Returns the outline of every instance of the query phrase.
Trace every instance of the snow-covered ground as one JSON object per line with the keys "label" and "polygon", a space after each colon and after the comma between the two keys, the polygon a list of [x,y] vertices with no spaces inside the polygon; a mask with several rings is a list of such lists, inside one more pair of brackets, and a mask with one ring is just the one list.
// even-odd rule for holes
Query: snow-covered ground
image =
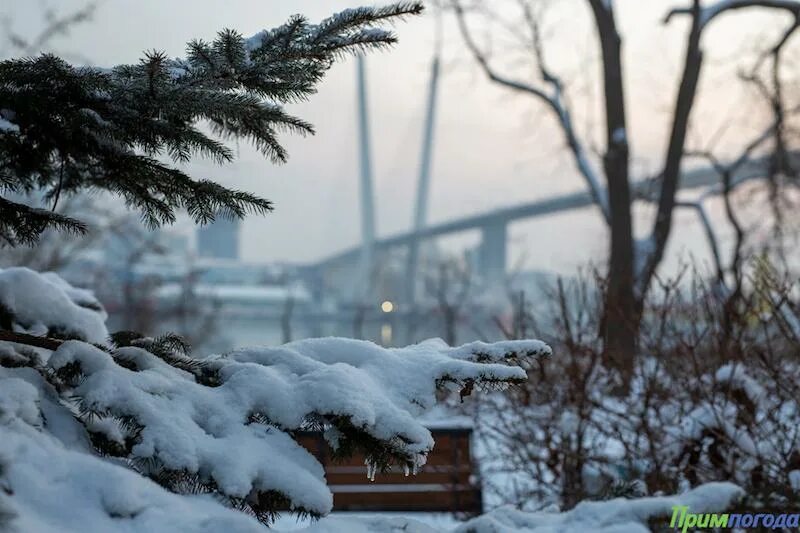
{"label": "snow-covered ground", "polygon": [[635,499],[618,499],[594,502],[583,502],[568,512],[549,511],[525,512],[509,507],[503,507],[465,522],[458,522],[447,516],[385,513],[381,514],[335,513],[312,524],[295,524],[294,528],[288,523],[283,521],[277,525],[283,530],[300,530],[306,533],[398,533],[402,531],[412,533],[573,533],[595,532],[600,533],[637,533],[650,531],[649,522],[668,524],[675,506],[685,506],[695,513],[707,513],[725,510],[743,496],[743,491],[731,483],[709,483],[677,496],[650,497]]}

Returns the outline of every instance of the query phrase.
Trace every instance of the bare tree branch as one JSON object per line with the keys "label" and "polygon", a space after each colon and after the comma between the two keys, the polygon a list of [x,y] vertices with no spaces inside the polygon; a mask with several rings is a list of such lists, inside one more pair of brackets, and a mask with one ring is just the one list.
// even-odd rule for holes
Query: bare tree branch
{"label": "bare tree branch", "polygon": [[[753,7],[758,7],[785,10],[796,16],[800,16],[800,3],[794,0],[718,0],[717,2],[701,8],[698,13],[699,17],[698,20],[701,30],[711,22],[714,18],[723,13],[729,11]],[[674,8],[668,12],[664,18],[665,23],[669,22],[675,15],[694,15],[694,6],[689,7]]]}
{"label": "bare tree branch", "polygon": [[13,30],[13,21],[8,17],[4,17],[0,22],[6,35],[6,40],[14,50],[26,55],[34,55],[42,51],[55,37],[68,35],[72,27],[90,21],[97,7],[97,2],[91,2],[76,10],[62,16],[52,9],[46,9],[44,13],[44,20],[45,26],[35,35],[23,35]]}
{"label": "bare tree branch", "polygon": [[459,0],[451,0],[461,34],[470,52],[487,77],[494,82],[513,90],[535,97],[547,105],[555,115],[580,173],[586,182],[593,197],[607,223],[610,224],[610,212],[607,195],[601,184],[601,178],[591,164],[587,150],[575,131],[570,110],[565,98],[562,81],[545,66],[539,31],[538,23],[528,7],[524,12],[532,33],[532,45],[542,79],[550,86],[548,91],[525,81],[505,76],[498,72],[491,64],[488,57],[476,42],[468,26],[463,6]]}
{"label": "bare tree branch", "polygon": [[[658,208],[651,235],[654,245],[648,256],[643,262],[644,268],[639,280],[641,293],[645,292],[663,255],[670,234],[673,210],[680,177],[680,169],[691,111],[695,99],[703,55],[700,43],[703,29],[718,15],[727,11],[749,7],[757,7],[787,10],[795,16],[795,21],[782,35],[770,52],[773,56],[773,74],[776,92],[780,90],[777,71],[780,51],[794,31],[800,26],[800,2],[785,0],[722,0],[703,8],[698,0],[694,0],[692,7],[671,10],[664,19],[666,23],[674,16],[680,14],[692,15],[692,24],[688,37],[685,63],[676,103],[669,144],[662,174],[662,185]],[[783,154],[781,137],[783,113],[779,91],[773,102],[774,113],[778,123],[773,129],[779,150]],[[746,150],[742,157],[746,158],[750,150]]]}
{"label": "bare tree branch", "polygon": [[0,330],[0,341],[10,342],[51,350],[56,350],[63,342],[62,340],[49,338],[20,333],[4,330]]}
{"label": "bare tree branch", "polygon": [[[733,207],[731,196],[735,189],[746,182],[755,179],[762,179],[764,175],[757,173],[743,173],[737,176],[740,169],[749,162],[754,151],[771,139],[779,123],[774,120],[765,130],[746,145],[738,157],[728,164],[723,164],[713,153],[706,151],[686,151],[684,155],[688,157],[697,157],[707,160],[720,176],[721,182],[715,186],[709,187],[695,202],[677,202],[676,207],[689,207],[695,209],[704,228],[715,263],[718,281],[725,285],[725,272],[730,271],[735,288],[733,293],[738,293],[740,289],[742,256],[741,252],[745,237],[745,231]],[[703,207],[703,202],[708,198],[717,195],[722,195],[728,223],[734,228],[735,240],[727,269],[722,261],[718,244],[713,227]]]}
{"label": "bare tree branch", "polygon": [[705,208],[702,199],[694,201],[676,201],[676,207],[681,208],[689,208],[696,212],[698,219],[702,226],[714,260],[716,273],[717,278],[719,282],[724,283],[725,277],[725,271],[721,256],[718,239],[716,233]]}
{"label": "bare tree branch", "polygon": [[676,100],[671,130],[662,176],[661,192],[656,215],[651,234],[652,247],[647,257],[642,260],[643,268],[637,280],[639,294],[645,293],[662,258],[670,234],[680,175],[680,171],[689,121],[697,90],[703,55],[700,45],[702,25],[700,0],[694,0],[692,11],[692,24],[687,40],[687,45],[683,71]]}

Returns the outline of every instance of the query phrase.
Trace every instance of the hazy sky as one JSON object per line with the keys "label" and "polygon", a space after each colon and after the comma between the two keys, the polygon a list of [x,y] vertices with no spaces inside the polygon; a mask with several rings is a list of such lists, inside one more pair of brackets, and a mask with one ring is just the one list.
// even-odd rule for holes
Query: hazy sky
{"label": "hazy sky", "polygon": [[[489,84],[467,55],[449,14],[444,23],[444,70],[439,96],[429,220],[435,222],[574,190],[582,185],[563,147],[563,140],[550,115],[538,103]],[[245,259],[310,261],[356,243],[359,237],[355,64],[351,58],[335,65],[311,102],[291,106],[290,110],[316,125],[317,135],[309,138],[283,136],[291,161],[275,167],[243,143],[238,161],[224,168],[201,162],[191,165],[194,174],[260,194],[276,202],[276,212],[264,218],[249,218],[244,225],[243,244]],[[248,35],[280,24],[293,13],[303,13],[315,20],[352,5],[358,0],[234,0],[227,2],[204,0],[107,0],[100,2],[93,20],[74,29],[70,36],[53,41],[52,48],[74,60],[105,66],[138,60],[144,50],[156,48],[178,57],[191,38],[211,39],[219,29],[229,27]],[[399,43],[393,50],[368,56],[368,84],[372,134],[378,234],[387,235],[409,228],[416,185],[422,123],[434,36],[434,17],[431,9],[426,15],[398,25]],[[657,170],[682,56],[686,22],[678,21],[665,28],[659,21],[672,2],[657,0],[619,0],[617,4],[624,40],[630,126],[629,131],[637,174],[644,175]],[[717,146],[722,152],[740,147],[748,127],[759,123],[764,115],[731,75],[761,36],[785,23],[782,18],[762,16],[752,11],[724,18],[706,37],[707,64],[691,142],[708,143],[720,125],[730,121],[738,127],[722,135]],[[582,130],[595,130],[603,115],[596,103],[599,93],[594,34],[587,23],[588,9],[580,0],[560,0],[549,13],[545,30],[550,67],[563,74],[572,91],[576,118]],[[592,210],[513,225],[513,260],[523,259],[528,267],[565,271],[591,259],[602,261],[606,236],[599,218]],[[42,26],[42,5],[52,5],[63,14],[84,4],[79,0],[52,1],[4,0],[0,11],[18,33],[31,34]],[[702,240],[690,214],[680,217],[673,248],[703,252]],[[525,77],[532,71],[517,54],[506,54],[501,63],[513,74]],[[495,54],[510,50],[506,38],[492,31],[490,42]],[[479,31],[481,41],[490,33]]]}

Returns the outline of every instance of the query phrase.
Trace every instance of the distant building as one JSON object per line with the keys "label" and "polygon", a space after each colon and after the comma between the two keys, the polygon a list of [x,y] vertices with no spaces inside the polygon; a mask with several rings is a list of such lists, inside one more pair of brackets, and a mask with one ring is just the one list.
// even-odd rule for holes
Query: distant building
{"label": "distant building", "polygon": [[240,221],[218,218],[215,222],[198,228],[197,233],[197,249],[199,257],[227,259],[239,259],[239,231]]}

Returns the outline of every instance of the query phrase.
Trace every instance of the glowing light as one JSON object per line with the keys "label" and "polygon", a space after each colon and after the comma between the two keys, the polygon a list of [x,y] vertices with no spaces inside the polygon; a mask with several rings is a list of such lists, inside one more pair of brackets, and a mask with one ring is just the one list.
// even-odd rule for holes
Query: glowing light
{"label": "glowing light", "polygon": [[384,324],[381,328],[381,342],[383,346],[391,346],[392,342],[393,332],[391,324]]}
{"label": "glowing light", "polygon": [[381,306],[381,310],[385,313],[391,313],[394,309],[394,304],[390,301],[386,301],[382,302]]}

